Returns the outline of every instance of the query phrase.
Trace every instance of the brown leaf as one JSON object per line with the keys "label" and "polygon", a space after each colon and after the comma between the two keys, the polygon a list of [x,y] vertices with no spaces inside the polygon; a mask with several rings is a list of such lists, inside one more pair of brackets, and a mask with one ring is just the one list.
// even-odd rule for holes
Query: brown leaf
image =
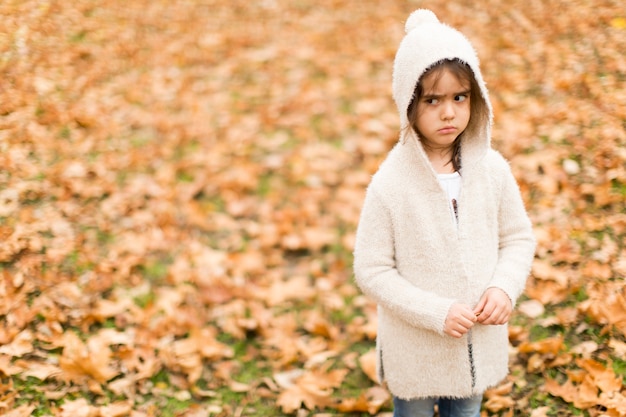
{"label": "brown leaf", "polygon": [[52,377],[56,377],[62,374],[62,370],[58,366],[51,364],[43,363],[32,361],[23,361],[25,362],[20,362],[20,366],[27,370],[21,374],[25,377],[33,377],[43,381],[47,379]]}
{"label": "brown leaf", "polygon": [[89,339],[89,346],[86,346],[74,332],[66,332],[63,336],[63,352],[59,360],[60,367],[63,371],[63,378],[80,384],[88,382],[92,378],[99,383],[103,383],[117,375],[117,371],[111,367],[111,351],[108,345],[95,338]]}
{"label": "brown leaf", "polygon": [[494,395],[487,399],[487,400],[484,404],[485,408],[493,412],[499,412],[506,409],[510,409],[515,406],[515,402],[512,398],[504,396]]}
{"label": "brown leaf", "polygon": [[548,262],[543,261],[539,260],[535,260],[535,262],[533,262],[532,273],[534,277],[545,281],[548,280],[556,282],[559,286],[563,288],[567,288],[569,280],[567,270],[560,269],[552,265]]}
{"label": "brown leaf", "polygon": [[546,406],[542,407],[541,407],[533,409],[530,415],[530,417],[548,417],[548,414],[546,414],[550,411],[550,407]]}
{"label": "brown leaf", "polygon": [[13,341],[8,344],[0,346],[0,354],[4,354],[9,355],[15,357],[21,357],[24,355],[33,351],[33,344],[34,338],[32,332],[29,330],[24,330],[15,337]]}
{"label": "brown leaf", "polygon": [[621,393],[616,392],[608,393],[602,392],[600,396],[599,404],[607,408],[609,415],[613,415],[620,416],[626,415],[626,397]]}
{"label": "brown leaf", "polygon": [[599,347],[595,341],[587,341],[579,344],[570,348],[570,352],[574,354],[580,355],[584,357],[589,357],[593,353],[597,351]]}
{"label": "brown leaf", "polygon": [[305,316],[304,328],[310,333],[316,335],[322,336],[333,340],[337,338],[340,330],[336,327],[332,325],[325,315],[321,312],[317,310],[313,310],[306,313]]}
{"label": "brown leaf", "polygon": [[612,349],[614,354],[619,358],[625,361],[626,357],[626,343],[622,341],[612,338],[611,337],[608,344],[611,349]]}
{"label": "brown leaf", "polygon": [[131,403],[123,402],[116,402],[109,405],[99,407],[99,417],[120,417],[127,416],[131,413],[132,409]]}
{"label": "brown leaf", "polygon": [[381,387],[371,387],[364,392],[357,398],[342,399],[334,408],[341,412],[347,413],[362,412],[367,412],[371,415],[375,415],[385,403],[387,403],[391,397],[387,390]]}
{"label": "brown leaf", "polygon": [[162,347],[160,356],[166,366],[175,371],[185,373],[190,384],[194,384],[201,377],[202,371],[202,358],[200,354],[200,346],[197,341],[191,338],[186,338],[173,341]]}
{"label": "brown leaf", "polygon": [[604,392],[610,393],[613,392],[620,392],[622,387],[622,377],[615,374],[612,368],[604,366],[603,364],[592,359],[586,358],[581,358],[576,361],[576,364],[587,371],[592,380],[595,385]]}
{"label": "brown leaf", "polygon": [[[278,396],[277,403],[281,408],[283,412],[290,413],[300,408],[303,403],[307,409],[311,410],[317,407],[325,407],[333,403],[331,396],[334,388],[338,387],[342,382],[349,370],[344,369],[340,369],[329,371],[322,369],[307,371],[301,374],[295,373],[296,378],[290,386]],[[277,381],[280,385],[282,383]]]}
{"label": "brown leaf", "polygon": [[376,349],[372,349],[359,357],[359,364],[362,371],[367,375],[370,380],[374,382],[378,382],[378,378],[376,370]]}
{"label": "brown leaf", "polygon": [[305,300],[314,296],[315,292],[309,279],[304,276],[294,276],[289,278],[285,281],[280,281],[273,284],[269,290],[266,299],[270,306],[274,306],[282,303],[288,300]]}
{"label": "brown leaf", "polygon": [[21,366],[18,366],[12,362],[12,357],[8,355],[0,355],[0,371],[3,375],[10,376],[15,375],[20,373],[25,369]]}
{"label": "brown leaf", "polygon": [[568,380],[562,386],[554,379],[550,378],[546,378],[546,383],[545,381],[544,387],[549,394],[562,398],[565,401],[569,403],[573,403],[576,398],[578,394],[577,388]]}
{"label": "brown leaf", "polygon": [[78,399],[65,401],[61,407],[61,417],[99,417],[99,412],[96,407],[91,406],[84,397]]}
{"label": "brown leaf", "polygon": [[599,403],[598,390],[591,378],[585,377],[582,382],[578,387],[576,396],[573,402],[574,406],[580,409],[586,409],[594,406]]}
{"label": "brown leaf", "polygon": [[322,390],[316,389],[312,391],[304,388],[299,385],[295,385],[280,393],[275,404],[280,407],[284,413],[292,413],[300,408],[302,404],[310,410],[314,409],[316,407],[324,407],[332,403],[330,396],[333,391],[327,390]]}
{"label": "brown leaf", "polygon": [[243,383],[232,380],[231,380],[228,385],[231,391],[241,393],[245,392],[249,392],[252,388],[250,384]]}
{"label": "brown leaf", "polygon": [[518,350],[522,353],[528,353],[535,352],[545,354],[557,355],[559,351],[565,348],[563,336],[557,336],[555,337],[547,338],[539,341],[533,342],[523,342],[519,345]]}
{"label": "brown leaf", "polygon": [[516,308],[522,313],[531,318],[536,318],[542,315],[545,311],[544,304],[536,300],[530,300],[520,303]]}
{"label": "brown leaf", "polygon": [[31,413],[37,408],[33,405],[29,405],[25,404],[19,406],[14,409],[2,414],[5,417],[29,417],[33,414]]}

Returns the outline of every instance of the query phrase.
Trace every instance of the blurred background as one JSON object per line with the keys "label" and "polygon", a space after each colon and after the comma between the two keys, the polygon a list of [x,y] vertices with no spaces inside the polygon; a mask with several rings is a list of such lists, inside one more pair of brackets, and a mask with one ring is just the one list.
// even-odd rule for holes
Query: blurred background
{"label": "blurred background", "polygon": [[626,371],[626,244],[626,10],[619,0],[339,1],[84,0],[62,1],[11,0],[0,3],[0,408],[8,416],[50,415],[147,416],[390,415],[389,393],[372,381],[376,309],[353,285],[351,265],[354,234],[366,185],[398,137],[398,115],[391,96],[392,62],[410,11],[430,7],[440,20],[462,31],[476,47],[495,113],[492,143],[510,162],[534,224],[538,247],[531,278],[510,327],[512,375],[484,399],[483,415],[603,415],[626,416],[623,375]]}

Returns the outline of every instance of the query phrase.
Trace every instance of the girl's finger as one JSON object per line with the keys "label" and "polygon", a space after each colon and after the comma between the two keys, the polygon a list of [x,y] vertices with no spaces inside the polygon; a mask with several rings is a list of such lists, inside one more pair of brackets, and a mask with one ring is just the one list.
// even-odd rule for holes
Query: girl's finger
{"label": "girl's finger", "polygon": [[477,305],[475,306],[473,311],[476,316],[480,315],[484,308],[485,304],[485,298],[481,298]]}

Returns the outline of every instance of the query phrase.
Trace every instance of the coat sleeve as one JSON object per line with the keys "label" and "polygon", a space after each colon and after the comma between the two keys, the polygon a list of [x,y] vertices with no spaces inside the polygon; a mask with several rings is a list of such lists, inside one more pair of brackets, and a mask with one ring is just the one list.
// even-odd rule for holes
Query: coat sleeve
{"label": "coat sleeve", "polygon": [[498,211],[499,233],[499,242],[498,261],[489,287],[497,287],[505,291],[515,305],[516,301],[524,290],[534,256],[536,244],[530,220],[525,209],[519,188],[507,162],[502,157],[501,162],[505,171],[502,177],[502,188]]}
{"label": "coat sleeve", "polygon": [[354,270],[356,282],[363,293],[372,299],[382,308],[414,327],[419,327],[428,329],[443,335],[445,320],[451,306],[456,300],[442,297],[420,289],[401,276],[396,267],[395,258],[393,224],[389,210],[370,185],[366,195],[357,230],[354,255]]}

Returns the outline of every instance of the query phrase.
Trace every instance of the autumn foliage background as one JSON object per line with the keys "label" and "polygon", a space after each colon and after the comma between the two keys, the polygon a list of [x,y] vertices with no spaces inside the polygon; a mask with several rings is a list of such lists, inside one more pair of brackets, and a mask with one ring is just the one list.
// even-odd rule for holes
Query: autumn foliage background
{"label": "autumn foliage background", "polygon": [[390,95],[392,61],[408,14],[417,7],[431,8],[445,22],[463,31],[477,47],[495,111],[494,145],[510,160],[534,224],[539,249],[528,285],[511,325],[511,376],[486,396],[482,414],[508,416],[626,416],[626,244],[626,12],[620,0],[340,1],[294,1],[10,0],[0,3],[0,413],[7,416],[153,416],[384,415],[391,411],[388,393],[372,381],[376,308],[356,290],[352,280],[351,253],[360,207],[370,177],[398,137],[398,116]]}

